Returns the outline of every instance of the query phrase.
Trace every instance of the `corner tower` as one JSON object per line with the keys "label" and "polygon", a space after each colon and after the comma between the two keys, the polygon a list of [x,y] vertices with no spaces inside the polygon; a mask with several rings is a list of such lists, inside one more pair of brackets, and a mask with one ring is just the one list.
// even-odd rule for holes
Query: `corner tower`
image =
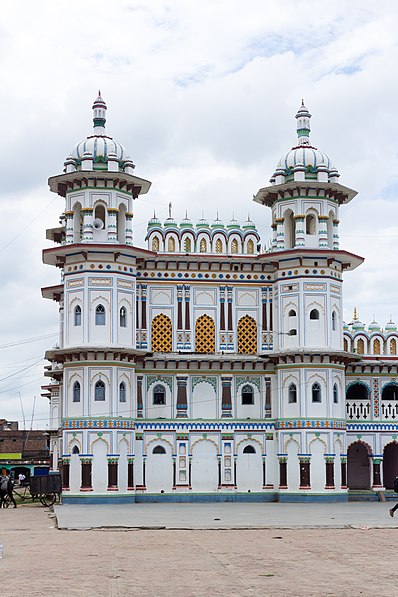
{"label": "corner tower", "polygon": [[[49,179],[50,190],[65,200],[59,227],[47,231],[47,237],[59,245],[43,251],[43,262],[60,268],[61,280],[59,284],[42,290],[43,296],[59,302],[60,332],[58,346],[47,352],[46,357],[50,362],[46,375],[53,379],[47,388],[50,399],[52,437],[53,469],[58,468],[58,460],[62,465],[64,490],[68,492],[73,477],[72,491],[91,491],[91,465],[93,452],[96,448],[105,462],[104,472],[99,476],[97,491],[112,491],[120,452],[133,453],[133,411],[136,361],[145,353],[136,348],[136,307],[137,303],[136,262],[142,251],[133,247],[132,224],[134,198],[148,192],[151,182],[133,175],[134,165],[123,146],[105,132],[107,106],[99,93],[93,105],[93,132],[75,146],[65,162],[63,173]],[[127,492],[127,471],[122,473],[123,480]],[[70,467],[74,468],[76,474],[69,476]]]}
{"label": "corner tower", "polygon": [[303,101],[296,115],[298,141],[279,161],[268,186],[260,189],[253,200],[272,209],[273,242],[270,252],[264,256],[275,268],[273,290],[274,340],[273,359],[277,376],[277,400],[278,408],[276,424],[278,446],[281,499],[296,499],[306,493],[310,495],[319,494],[321,499],[334,494],[334,499],[346,499],[347,485],[346,473],[345,366],[359,357],[343,351],[343,321],[342,284],[343,272],[356,268],[364,259],[339,248],[338,228],[340,207],[353,199],[357,192],[338,183],[339,174],[328,156],[310,143],[310,113]]}

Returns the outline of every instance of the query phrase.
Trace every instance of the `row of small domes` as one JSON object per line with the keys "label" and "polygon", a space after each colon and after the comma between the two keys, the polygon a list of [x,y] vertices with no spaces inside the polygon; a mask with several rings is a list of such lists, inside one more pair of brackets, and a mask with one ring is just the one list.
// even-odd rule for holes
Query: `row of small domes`
{"label": "row of small domes", "polygon": [[[226,225],[217,217],[211,225],[203,216],[196,224],[197,229],[203,228],[222,229],[242,229],[246,230],[249,229],[256,230],[255,224],[248,218],[246,222],[241,226],[237,220],[233,217],[231,221]],[[186,228],[192,228],[195,226],[186,214],[185,218],[178,224],[176,220],[170,215],[164,222],[163,226],[167,228],[175,227]],[[148,228],[153,227],[161,227],[162,223],[155,213],[148,223]]]}
{"label": "row of small domes", "polygon": [[[353,321],[348,324],[345,321],[343,324],[343,329],[346,331],[366,331],[366,327],[364,323],[359,320],[359,318],[354,318]],[[368,332],[375,332],[377,331],[382,332],[383,330],[379,323],[374,320],[367,327]],[[384,330],[385,332],[397,331],[397,326],[395,322],[394,323],[390,317],[390,321],[385,325]]]}

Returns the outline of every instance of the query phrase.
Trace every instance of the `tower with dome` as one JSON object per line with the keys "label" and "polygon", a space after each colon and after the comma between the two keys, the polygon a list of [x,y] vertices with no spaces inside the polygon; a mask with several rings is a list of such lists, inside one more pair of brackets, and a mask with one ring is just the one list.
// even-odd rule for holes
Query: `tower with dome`
{"label": "tower with dome", "polygon": [[249,214],[245,222],[203,218],[194,223],[186,212],[177,218],[171,206],[164,223],[154,214],[148,223],[145,249],[134,245],[133,199],[148,192],[152,183],[135,175],[135,165],[123,146],[106,133],[106,104],[100,93],[93,105],[93,132],[77,144],[65,161],[63,173],[49,178],[49,186],[64,202],[60,225],[46,232],[56,246],[43,251],[43,261],[60,269],[60,282],[41,291],[59,305],[60,334],[57,347],[48,351],[44,393],[50,400],[52,468],[62,472],[64,502],[133,502],[169,500],[348,500],[349,490],[370,494],[390,486],[397,471],[398,434],[397,327],[391,320],[384,329],[374,321],[366,328],[355,311],[352,323],[343,322],[342,277],[364,260],[339,246],[339,210],[357,194],[339,182],[339,174],[329,157],[310,142],[310,114],[303,101],[296,115],[297,143],[280,159],[268,186],[260,189],[253,200],[272,210],[271,243],[264,251],[258,231]]}

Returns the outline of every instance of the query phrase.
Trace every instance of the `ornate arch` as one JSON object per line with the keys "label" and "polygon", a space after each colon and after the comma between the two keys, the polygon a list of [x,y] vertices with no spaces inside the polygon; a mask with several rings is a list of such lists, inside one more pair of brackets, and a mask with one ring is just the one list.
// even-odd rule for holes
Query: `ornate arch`
{"label": "ornate arch", "polygon": [[82,452],[82,441],[74,437],[68,441],[68,454],[72,454],[72,450],[75,445],[77,445],[80,455]]}
{"label": "ornate arch", "polygon": [[195,351],[199,353],[215,353],[215,322],[209,315],[205,314],[196,319],[195,330]]}
{"label": "ornate arch", "polygon": [[91,438],[90,445],[90,454],[93,454],[93,450],[94,444],[98,443],[98,442],[102,441],[106,444],[107,448],[107,453],[109,453],[110,449],[110,444],[108,439],[106,439],[102,434],[101,436],[97,436],[94,440]]}
{"label": "ornate arch", "polygon": [[254,318],[248,315],[247,315],[239,319],[238,324],[238,353],[243,354],[253,354],[257,353],[258,346],[257,335],[257,324]]}
{"label": "ornate arch", "polygon": [[154,317],[151,324],[151,347],[153,352],[161,352],[165,353],[172,352],[172,323],[170,318],[161,312],[160,314]]}
{"label": "ornate arch", "polygon": [[327,453],[328,449],[327,444],[324,440],[319,437],[314,437],[310,442],[308,446],[309,453],[311,453],[311,446],[314,442],[318,442],[322,443],[324,447],[325,453]]}
{"label": "ornate arch", "polygon": [[151,241],[151,250],[155,252],[158,252],[160,249],[160,241],[158,236],[156,235],[155,237],[154,235]]}
{"label": "ornate arch", "polygon": [[148,449],[150,445],[155,443],[156,444],[162,445],[162,443],[164,443],[168,445],[171,449],[171,454],[173,454],[174,447],[172,443],[168,440],[162,437],[156,437],[147,442],[145,446],[145,455],[149,454],[148,453]]}
{"label": "ornate arch", "polygon": [[236,445],[236,453],[238,453],[238,449],[241,444],[245,443],[252,444],[250,443],[255,443],[261,448],[261,454],[264,448],[263,444],[258,440],[254,438],[242,438]]}
{"label": "ornate arch", "polygon": [[290,437],[285,441],[284,442],[283,449],[283,453],[287,455],[287,451],[288,447],[291,443],[295,443],[297,445],[298,451],[299,453],[300,451],[300,444],[294,437]]}
{"label": "ornate arch", "polygon": [[373,455],[373,450],[369,444],[361,439],[355,439],[355,441],[353,441],[347,445],[347,455],[348,453],[349,448],[357,443],[364,445],[366,447],[368,454],[369,455]]}
{"label": "ornate arch", "polygon": [[190,453],[192,454],[193,447],[198,443],[201,442],[209,442],[214,444],[217,450],[217,454],[219,451],[219,445],[211,438],[205,437],[207,438],[200,438],[193,442],[191,445]]}

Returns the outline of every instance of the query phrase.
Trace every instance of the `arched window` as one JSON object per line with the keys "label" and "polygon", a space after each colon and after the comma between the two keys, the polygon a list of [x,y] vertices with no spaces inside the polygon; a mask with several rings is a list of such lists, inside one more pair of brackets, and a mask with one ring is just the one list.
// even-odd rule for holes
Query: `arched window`
{"label": "arched window", "polygon": [[152,453],[155,454],[166,454],[166,451],[164,447],[159,445],[158,445],[154,447]]}
{"label": "arched window", "polygon": [[95,208],[95,212],[94,216],[93,225],[94,229],[98,230],[102,230],[105,226],[105,214],[106,214],[104,205],[98,204]]}
{"label": "arched window", "polygon": [[380,355],[381,351],[381,344],[379,339],[375,339],[373,345],[373,354],[378,355]]}
{"label": "arched window", "polygon": [[187,237],[184,242],[184,251],[187,253],[191,252],[191,239],[188,237]]}
{"label": "arched window", "polygon": [[321,389],[320,384],[316,382],[312,386],[312,402],[316,403],[320,403],[321,401]]}
{"label": "arched window", "polygon": [[348,342],[346,338],[344,338],[343,344],[344,348],[344,351],[348,351]]}
{"label": "arched window", "polygon": [[392,355],[396,355],[397,353],[397,344],[396,339],[392,338],[390,342],[390,354]]}
{"label": "arched window", "polygon": [[310,320],[319,320],[320,316],[319,315],[319,311],[316,309],[312,309],[309,316]]}
{"label": "arched window", "polygon": [[336,331],[337,327],[337,320],[336,313],[334,310],[332,313],[332,331]]}
{"label": "arched window", "polygon": [[243,354],[255,354],[257,351],[257,324],[254,318],[248,315],[247,315],[239,319],[238,326],[238,353]]}
{"label": "arched window", "polygon": [[337,384],[334,384],[333,389],[333,402],[336,404],[338,404],[339,400],[338,399],[338,389]]}
{"label": "arched window", "polygon": [[166,403],[166,394],[164,386],[163,386],[159,384],[154,387],[153,394],[153,404],[156,405],[165,405]]}
{"label": "arched window", "polygon": [[288,402],[291,403],[297,403],[297,389],[296,384],[292,383],[291,383],[289,387]]}
{"label": "arched window", "polygon": [[215,248],[217,254],[221,254],[223,252],[223,248],[221,239],[217,239],[216,241]]}
{"label": "arched window", "polygon": [[365,348],[364,341],[361,337],[357,342],[357,353],[360,354],[364,354],[365,352]]}
{"label": "arched window", "polygon": [[247,445],[243,450],[243,453],[247,453],[252,454],[256,453],[256,452],[255,448],[251,445]]}
{"label": "arched window", "polygon": [[122,403],[126,403],[126,386],[124,382],[121,382],[119,386],[119,401]]}
{"label": "arched window", "polygon": [[394,383],[388,383],[383,387],[381,396],[382,400],[394,401],[398,400],[398,384]]}
{"label": "arched window", "polygon": [[253,405],[254,403],[254,392],[252,387],[248,385],[244,385],[242,389],[242,405]]}
{"label": "arched window", "polygon": [[200,242],[200,252],[202,253],[206,253],[207,251],[207,243],[205,239],[203,237]]}
{"label": "arched window", "polygon": [[81,387],[79,382],[77,381],[75,381],[73,385],[73,402],[80,402],[81,396]]}
{"label": "arched window", "polygon": [[197,319],[195,326],[195,351],[199,353],[215,353],[215,323],[213,319],[208,315],[204,314]]}
{"label": "arched window", "polygon": [[171,236],[168,240],[168,251],[171,252],[175,252],[175,239],[172,237]]}
{"label": "arched window", "polygon": [[297,315],[295,310],[293,309],[291,309],[288,314],[289,317],[296,317],[296,315]]}
{"label": "arched window", "polygon": [[105,309],[103,305],[99,304],[96,308],[95,313],[95,324],[98,325],[105,325]]}
{"label": "arched window", "polygon": [[80,452],[78,446],[75,445],[72,450],[72,454],[79,454]]}
{"label": "arched window", "polygon": [[238,241],[235,239],[233,239],[231,243],[231,253],[234,254],[238,253]]}
{"label": "arched window", "polygon": [[308,235],[312,235],[316,234],[316,220],[314,215],[310,214],[309,213],[306,217],[306,234]]}
{"label": "arched window", "polygon": [[160,247],[159,241],[158,237],[154,237],[152,241],[152,251],[158,252]]}
{"label": "arched window", "polygon": [[151,328],[151,347],[153,352],[162,352],[167,353],[172,351],[172,323],[170,318],[162,313],[155,317],[152,321]]}
{"label": "arched window", "polygon": [[250,254],[254,254],[254,243],[252,239],[249,239],[247,243],[247,253]]}
{"label": "arched window", "polygon": [[74,310],[74,325],[77,326],[81,326],[81,321],[82,311],[80,306],[78,305],[77,305]]}
{"label": "arched window", "polygon": [[95,385],[94,398],[95,401],[105,401],[105,386],[104,381],[101,380],[97,381]]}
{"label": "arched window", "polygon": [[120,309],[119,318],[120,327],[126,327],[127,325],[127,311],[125,307],[123,305]]}

